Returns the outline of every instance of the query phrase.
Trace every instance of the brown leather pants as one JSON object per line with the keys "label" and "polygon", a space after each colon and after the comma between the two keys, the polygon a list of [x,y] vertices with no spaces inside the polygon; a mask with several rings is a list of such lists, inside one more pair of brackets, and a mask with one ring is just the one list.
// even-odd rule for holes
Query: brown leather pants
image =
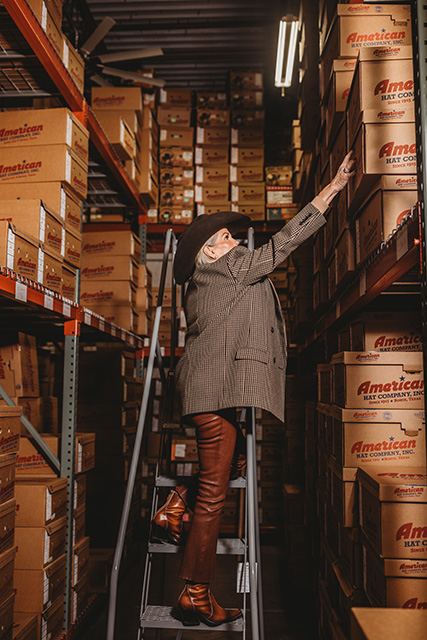
{"label": "brown leather pants", "polygon": [[[181,578],[197,582],[210,582],[214,577],[215,570],[216,550],[222,509],[225,498],[236,442],[237,426],[235,409],[227,409],[212,413],[204,413],[191,416],[191,422],[196,428],[196,435],[198,447],[199,461],[198,487],[194,509],[194,513],[179,574]],[[182,493],[184,487],[177,487],[178,492]]]}

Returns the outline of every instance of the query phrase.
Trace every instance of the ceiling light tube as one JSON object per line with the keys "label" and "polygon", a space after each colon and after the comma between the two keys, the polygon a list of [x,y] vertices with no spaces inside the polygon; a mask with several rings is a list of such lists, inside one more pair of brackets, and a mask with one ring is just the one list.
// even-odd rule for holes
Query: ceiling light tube
{"label": "ceiling light tube", "polygon": [[285,17],[280,22],[279,29],[275,77],[275,86],[280,87],[290,87],[292,82],[293,71],[296,52],[297,41],[299,25],[298,20],[292,17]]}

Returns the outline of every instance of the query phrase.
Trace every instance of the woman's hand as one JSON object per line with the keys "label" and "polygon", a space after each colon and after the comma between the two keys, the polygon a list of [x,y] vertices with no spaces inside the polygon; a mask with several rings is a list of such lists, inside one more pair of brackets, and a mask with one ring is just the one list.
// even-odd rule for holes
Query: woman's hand
{"label": "woman's hand", "polygon": [[329,205],[333,199],[341,190],[345,188],[349,180],[355,173],[356,160],[353,156],[353,151],[350,151],[345,157],[338,170],[335,176],[332,180],[318,195]]}

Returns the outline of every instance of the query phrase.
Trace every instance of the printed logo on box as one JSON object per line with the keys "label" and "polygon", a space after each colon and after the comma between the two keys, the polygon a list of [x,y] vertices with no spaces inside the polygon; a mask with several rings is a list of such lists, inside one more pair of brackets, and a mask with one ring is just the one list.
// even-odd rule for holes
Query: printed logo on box
{"label": "printed logo on box", "polygon": [[22,127],[18,127],[13,129],[0,129],[0,141],[14,142],[19,141],[23,139],[31,139],[37,137],[43,129],[43,125],[39,125],[27,126],[25,123]]}
{"label": "printed logo on box", "polygon": [[8,166],[0,165],[0,177],[8,175],[13,176],[20,175],[28,173],[37,173],[37,169],[41,169],[42,165],[42,161],[29,162],[23,161],[24,162],[13,165]]}
{"label": "printed logo on box", "polygon": [[391,41],[396,44],[403,44],[406,37],[406,31],[385,32],[385,30],[381,30],[381,32],[369,33],[368,34],[364,33],[354,32],[348,35],[346,43],[356,45],[356,47],[365,46],[374,46],[382,42],[387,45]]}

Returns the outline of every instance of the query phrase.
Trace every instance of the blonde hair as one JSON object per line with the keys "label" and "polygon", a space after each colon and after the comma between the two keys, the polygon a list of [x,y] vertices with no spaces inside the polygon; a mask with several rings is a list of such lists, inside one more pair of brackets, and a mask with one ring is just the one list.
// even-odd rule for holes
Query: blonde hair
{"label": "blonde hair", "polygon": [[195,267],[200,266],[205,264],[209,264],[215,261],[215,259],[209,256],[204,252],[204,248],[208,246],[211,247],[216,245],[218,239],[219,231],[218,231],[207,240],[203,245],[197,254],[195,260]]}

